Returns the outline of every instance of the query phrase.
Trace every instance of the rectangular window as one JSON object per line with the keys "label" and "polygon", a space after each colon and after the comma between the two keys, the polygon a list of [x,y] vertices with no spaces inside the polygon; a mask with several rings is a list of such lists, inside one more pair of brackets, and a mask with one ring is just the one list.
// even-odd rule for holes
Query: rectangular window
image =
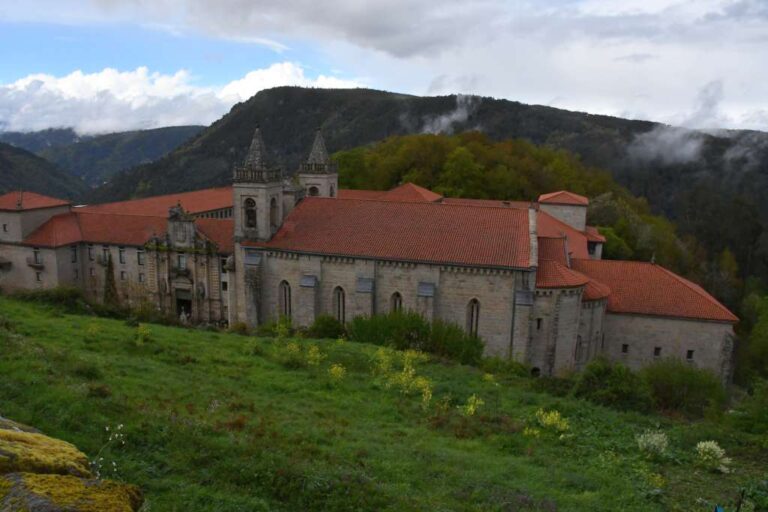
{"label": "rectangular window", "polygon": [[3,224],[3,232],[8,232],[8,226],[7,224]]}
{"label": "rectangular window", "polygon": [[543,323],[543,319],[541,318],[537,318],[536,322],[536,326],[537,330],[541,330]]}
{"label": "rectangular window", "polygon": [[694,357],[694,350],[687,350],[686,357],[686,358],[688,361],[692,361]]}
{"label": "rectangular window", "polygon": [[41,276],[41,272],[36,272],[36,281],[38,281],[38,282],[42,281]]}
{"label": "rectangular window", "polygon": [[94,248],[93,244],[88,244],[88,248],[87,249],[88,253],[88,257],[89,261],[94,261]]}
{"label": "rectangular window", "polygon": [[92,266],[89,270],[89,274],[92,278],[93,277],[95,276],[95,270]]}
{"label": "rectangular window", "polygon": [[223,281],[222,284],[222,289],[223,291],[227,291],[228,289],[228,283],[227,281]]}
{"label": "rectangular window", "polygon": [[74,279],[78,279],[79,277],[79,272],[77,268],[75,268],[74,271]]}
{"label": "rectangular window", "polygon": [[105,245],[105,246],[102,247],[102,255],[105,262],[109,260],[110,256],[109,247]]}
{"label": "rectangular window", "polygon": [[142,283],[145,281],[145,274],[143,273],[139,273],[138,276],[138,280],[141,284]]}
{"label": "rectangular window", "polygon": [[627,344],[622,344],[622,348],[621,349],[622,353],[626,354],[628,353],[629,345]]}
{"label": "rectangular window", "polygon": [[180,269],[186,269],[187,265],[187,258],[185,254],[178,254],[177,261],[177,268]]}
{"label": "rectangular window", "polygon": [[120,278],[123,282],[124,281],[127,279],[127,273],[125,271],[121,271],[120,274]]}
{"label": "rectangular window", "polygon": [[71,262],[73,263],[77,263],[78,259],[78,246],[74,245],[70,247],[71,255]]}
{"label": "rectangular window", "polygon": [[138,265],[144,265],[145,263],[145,253],[143,249],[139,249],[138,251],[137,249],[137,259]]}
{"label": "rectangular window", "polygon": [[40,264],[42,263],[42,259],[41,255],[40,250],[39,248],[33,248],[33,252],[34,262],[36,264]]}
{"label": "rectangular window", "polygon": [[119,263],[121,264],[125,264],[126,260],[125,255],[125,249],[124,247],[120,247],[118,248],[119,256]]}
{"label": "rectangular window", "polygon": [[654,351],[653,353],[654,357],[658,357],[661,356],[662,348],[660,347],[654,347]]}
{"label": "rectangular window", "polygon": [[220,259],[221,271],[223,273],[227,273],[227,259],[226,257]]}

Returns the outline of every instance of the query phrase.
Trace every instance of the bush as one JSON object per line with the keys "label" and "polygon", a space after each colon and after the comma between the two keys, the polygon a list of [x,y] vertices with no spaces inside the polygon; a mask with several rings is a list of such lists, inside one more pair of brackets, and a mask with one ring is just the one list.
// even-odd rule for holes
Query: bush
{"label": "bush", "polygon": [[27,290],[14,292],[12,297],[21,300],[45,304],[62,307],[66,311],[72,313],[80,313],[89,312],[89,306],[82,291],[78,288],[65,286],[40,290]]}
{"label": "bush", "polygon": [[505,376],[528,377],[531,375],[530,368],[526,365],[512,359],[507,359],[496,356],[491,357],[482,358],[480,365],[481,369],[488,373]]}
{"label": "bush", "polygon": [[747,397],[738,405],[731,418],[736,427],[747,432],[758,434],[762,434],[768,431],[768,381],[764,380],[757,380],[753,389],[751,395]]}
{"label": "bush", "polygon": [[696,368],[677,359],[666,359],[648,366],[641,371],[641,375],[650,388],[654,404],[658,409],[668,411],[677,411],[692,417],[702,417],[707,409],[714,407],[721,408],[725,401],[725,391],[718,377],[710,371]]}
{"label": "bush", "polygon": [[484,346],[481,339],[465,332],[455,324],[438,320],[431,324],[417,312],[392,312],[384,315],[360,316],[353,318],[347,329],[349,338],[354,341],[386,346],[401,350],[412,349],[428,352],[467,364],[479,364]]}
{"label": "bush", "polygon": [[708,470],[717,472],[726,473],[730,472],[729,466],[732,461],[726,454],[725,450],[720,447],[716,441],[703,441],[696,444],[697,460],[698,464]]}
{"label": "bush", "polygon": [[235,322],[230,326],[228,330],[230,333],[242,335],[249,335],[249,329],[246,323],[242,322]]}
{"label": "bush", "polygon": [[345,333],[345,329],[342,323],[340,322],[334,317],[330,315],[319,315],[306,332],[307,337],[322,339],[335,339],[343,337]]}
{"label": "bush", "polygon": [[588,400],[594,403],[622,410],[634,410],[642,412],[646,412],[651,409],[653,402],[649,386],[641,377],[620,363],[613,364],[602,358],[590,362],[578,377],[572,391],[574,396]]}
{"label": "bush", "polygon": [[666,453],[669,443],[667,435],[661,431],[646,430],[643,434],[636,436],[636,441],[640,450],[649,457],[656,458],[663,457]]}
{"label": "bush", "polygon": [[440,320],[435,320],[432,324],[428,344],[422,349],[428,352],[453,359],[463,364],[470,364],[477,365],[481,360],[484,347],[482,340],[478,336],[467,333],[462,329],[458,325]]}

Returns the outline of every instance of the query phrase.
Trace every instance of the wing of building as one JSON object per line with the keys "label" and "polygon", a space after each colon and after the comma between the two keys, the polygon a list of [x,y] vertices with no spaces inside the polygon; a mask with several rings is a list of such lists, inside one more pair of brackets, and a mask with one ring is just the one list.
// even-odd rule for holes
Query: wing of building
{"label": "wing of building", "polygon": [[319,315],[332,314],[344,323],[356,316],[384,313],[401,308],[417,311],[426,318],[453,321],[485,340],[486,353],[518,359],[545,376],[580,369],[599,354],[637,368],[663,357],[676,357],[730,378],[735,317],[702,288],[653,263],[601,260],[604,238],[586,222],[589,198],[564,190],[542,195],[535,201],[501,201],[446,197],[408,182],[389,191],[339,190],[336,166],[330,159],[319,131],[305,161],[290,181],[269,164],[258,127],[244,163],[233,170],[233,186],[100,205],[74,206],[60,200],[29,193],[11,193],[0,197],[0,285],[5,289],[32,289],[74,284],[98,301],[113,282],[119,298],[132,306],[147,300],[168,315],[182,315],[194,322],[243,322],[253,326],[287,316],[297,326],[309,326]]}

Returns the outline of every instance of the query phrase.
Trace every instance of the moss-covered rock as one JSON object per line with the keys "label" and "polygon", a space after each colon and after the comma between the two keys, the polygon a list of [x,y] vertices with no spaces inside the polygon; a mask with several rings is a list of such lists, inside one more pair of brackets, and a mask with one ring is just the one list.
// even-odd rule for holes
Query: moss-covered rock
{"label": "moss-covered rock", "polygon": [[25,473],[15,473],[0,477],[0,512],[20,511],[39,512],[134,512],[140,508],[142,501],[141,494],[137,487],[114,482],[91,479],[85,479],[72,476]]}
{"label": "moss-covered rock", "polygon": [[0,417],[0,512],[22,511],[27,512],[136,512],[142,505],[141,491],[135,486],[94,478],[89,468],[89,462],[86,456],[70,443],[48,437],[33,428]]}

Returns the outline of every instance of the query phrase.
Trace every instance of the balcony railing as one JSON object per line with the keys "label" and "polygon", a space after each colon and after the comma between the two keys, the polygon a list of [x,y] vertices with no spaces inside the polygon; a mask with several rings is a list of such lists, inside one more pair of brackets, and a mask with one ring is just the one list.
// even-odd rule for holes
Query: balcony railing
{"label": "balcony railing", "polygon": [[278,169],[251,169],[243,167],[237,167],[234,172],[234,181],[237,182],[260,183],[269,183],[279,181],[282,179],[282,172]]}

